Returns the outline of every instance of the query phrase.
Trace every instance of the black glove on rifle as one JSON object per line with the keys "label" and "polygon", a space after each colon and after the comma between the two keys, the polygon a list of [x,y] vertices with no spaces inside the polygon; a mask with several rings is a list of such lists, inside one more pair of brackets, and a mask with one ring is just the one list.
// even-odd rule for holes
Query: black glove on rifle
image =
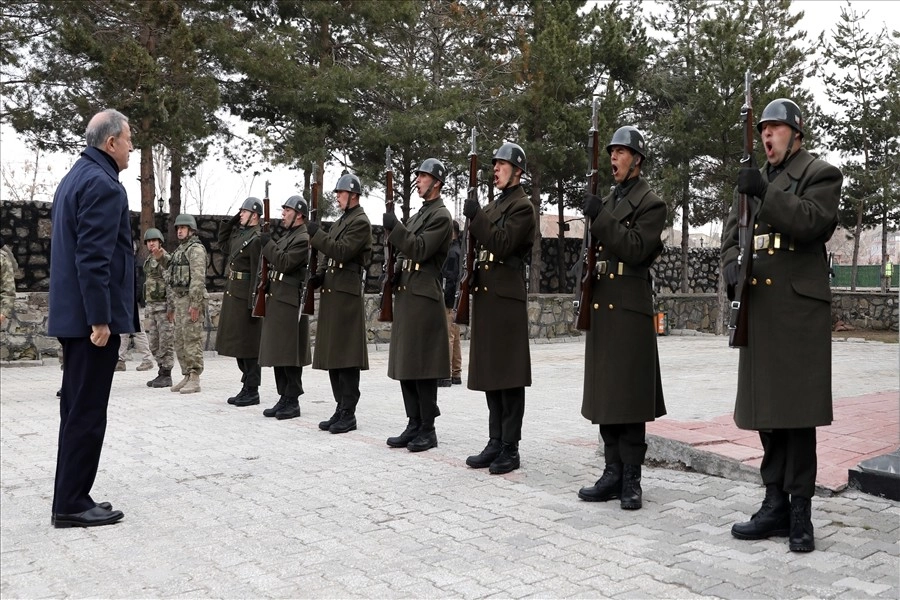
{"label": "black glove on rifle", "polygon": [[584,211],[585,216],[593,220],[599,213],[602,207],[602,200],[597,196],[593,194],[587,194],[585,198]]}
{"label": "black glove on rifle", "polygon": [[478,211],[480,207],[477,201],[472,199],[467,199],[464,205],[463,213],[466,218],[470,219],[474,218]]}
{"label": "black glove on rifle", "polygon": [[383,216],[383,227],[388,230],[392,230],[397,226],[398,220],[395,214],[391,212],[386,212]]}
{"label": "black glove on rifle", "polygon": [[307,231],[310,238],[312,238],[318,230],[319,228],[319,224],[313,221],[308,223],[307,224]]}
{"label": "black glove on rifle", "polygon": [[737,184],[737,188],[740,193],[744,193],[761,200],[765,197],[768,185],[768,183],[758,169],[744,167],[739,170]]}
{"label": "black glove on rifle", "polygon": [[737,261],[732,261],[723,266],[723,276],[726,283],[729,287],[734,287],[738,281],[740,270],[739,265]]}

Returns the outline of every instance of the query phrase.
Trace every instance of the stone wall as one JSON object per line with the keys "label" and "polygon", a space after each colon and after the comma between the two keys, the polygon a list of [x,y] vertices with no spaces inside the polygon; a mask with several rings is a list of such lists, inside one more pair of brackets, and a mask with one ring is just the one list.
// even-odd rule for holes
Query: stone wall
{"label": "stone wall", "polygon": [[[0,361],[15,360],[32,360],[56,356],[59,348],[58,340],[46,336],[47,306],[47,292],[17,293],[15,312],[0,333]],[[896,294],[835,292],[832,306],[833,322],[840,320],[856,328],[880,329],[898,331],[898,298]],[[658,309],[666,313],[669,330],[715,332],[720,304],[715,294],[661,294],[657,297]],[[574,319],[573,298],[571,294],[531,294],[529,298],[528,312],[531,339],[554,339],[582,335],[573,326]],[[365,299],[368,323],[367,328],[368,343],[377,345],[390,343],[390,324],[378,322],[380,299],[377,294],[367,294]],[[211,293],[206,320],[205,350],[214,350],[222,293]],[[311,319],[312,336],[316,334],[316,321],[314,315]],[[460,331],[463,338],[468,340],[468,327],[463,326]]]}

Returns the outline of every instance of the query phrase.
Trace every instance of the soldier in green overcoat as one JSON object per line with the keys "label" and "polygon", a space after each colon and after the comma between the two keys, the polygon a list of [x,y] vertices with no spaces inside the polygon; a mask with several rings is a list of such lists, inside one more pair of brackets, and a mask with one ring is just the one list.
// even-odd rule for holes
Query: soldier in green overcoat
{"label": "soldier in green overcoat", "polygon": [[216,352],[221,355],[234,357],[241,372],[242,389],[234,396],[227,399],[228,403],[237,406],[247,406],[260,404],[258,389],[261,378],[258,356],[262,326],[261,320],[252,316],[254,284],[257,276],[261,244],[259,240],[260,228],[259,221],[263,213],[263,203],[257,198],[248,196],[242,204],[237,214],[222,221],[219,226],[218,241],[227,258],[227,280],[222,300],[216,339]]}
{"label": "soldier in green overcoat", "polygon": [[[831,379],[831,294],[825,245],[835,231],[843,176],[837,168],[801,149],[804,125],[800,108],[792,101],[782,97],[767,104],[757,125],[768,162],[760,169],[745,167],[739,170],[737,192],[748,195],[755,220],[749,294],[742,309],[748,309],[748,345],[740,349],[737,398],[733,417],[738,428],[758,430],[764,452],[760,473],[767,491],[761,507],[748,522],[734,524],[732,534],[739,539],[757,539],[787,535],[790,551],[807,552],[814,550],[814,533],[811,518],[811,499],[814,494],[817,467],[816,427],[830,425],[833,417]],[[739,275],[739,238],[738,203],[735,199],[724,230],[721,257],[729,296],[732,300]]]}
{"label": "soldier in green overcoat", "polygon": [[621,508],[632,510],[642,507],[641,469],[646,453],[646,423],[666,413],[659,368],[650,268],[663,249],[661,234],[665,226],[667,207],[640,174],[648,152],[643,134],[634,126],[623,126],[616,131],[607,146],[612,174],[617,186],[604,199],[589,194],[585,201],[584,215],[589,219],[591,236],[596,242],[596,270],[590,275],[591,304],[579,309],[589,311],[590,327],[586,335],[582,415],[598,426],[604,447],[605,470],[595,485],[579,489],[578,496],[585,501],[605,501],[619,497]]}
{"label": "soldier in green overcoat", "polygon": [[388,377],[399,380],[408,422],[406,429],[398,436],[386,439],[390,447],[405,447],[412,452],[419,452],[438,446],[434,423],[440,412],[437,405],[438,380],[450,377],[449,335],[444,305],[441,268],[446,258],[452,235],[452,218],[440,196],[447,168],[437,159],[430,158],[425,160],[416,172],[415,186],[423,202],[422,208],[403,225],[391,211],[383,215],[383,225],[390,233],[387,241],[397,250],[397,262],[395,266],[394,305],[389,354]]}
{"label": "soldier in green overcoat", "polygon": [[489,415],[489,442],[480,454],[467,457],[466,464],[473,468],[488,468],[491,474],[507,473],[520,467],[519,444],[525,405],[525,387],[531,385],[531,372],[525,262],[535,241],[536,227],[535,209],[519,182],[527,167],[525,152],[518,144],[504,143],[493,155],[494,186],[500,191],[499,196],[482,209],[476,199],[469,198],[464,206],[469,232],[477,241],[476,263],[472,291],[468,389],[485,391]]}
{"label": "soldier in green overcoat", "polygon": [[339,205],[343,213],[326,233],[314,221],[307,224],[311,246],[320,253],[317,273],[309,279],[313,288],[321,288],[313,364],[314,369],[328,370],[336,408],[334,413],[329,419],[319,423],[320,429],[334,433],[345,433],[356,429],[357,424],[355,415],[360,396],[359,386],[360,370],[368,370],[368,360],[364,298],[364,281],[367,266],[371,260],[373,242],[370,222],[360,204],[361,183],[354,174],[344,174],[338,181],[334,190]]}

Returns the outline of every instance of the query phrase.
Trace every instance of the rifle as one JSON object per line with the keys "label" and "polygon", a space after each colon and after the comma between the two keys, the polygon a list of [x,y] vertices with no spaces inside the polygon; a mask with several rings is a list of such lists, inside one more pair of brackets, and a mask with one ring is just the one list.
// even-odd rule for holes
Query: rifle
{"label": "rifle", "polygon": [[[268,289],[268,261],[262,254],[260,257],[257,286],[252,299],[252,307],[251,316],[262,318],[266,316],[266,296]],[[269,231],[270,208],[269,191],[270,184],[267,180],[265,183],[265,193],[263,201],[264,211],[264,216],[261,228],[264,233]]]}
{"label": "rifle", "polygon": [[[752,277],[753,239],[753,218],[751,204],[746,194],[740,193],[738,200],[738,224],[739,252],[738,256],[739,274],[730,308],[729,333],[729,347],[739,348],[748,346],[748,322],[750,281]],[[753,154],[754,144],[754,133],[751,97],[751,75],[748,68],[745,75],[745,100],[740,112],[744,127],[744,153],[740,163],[745,166],[756,167]]]}
{"label": "rifle", "polygon": [[[313,287],[310,284],[310,278],[315,275],[318,268],[318,252],[310,243],[309,250],[309,261],[303,291],[303,300],[301,314],[308,315],[314,315],[315,309],[315,296]],[[318,217],[317,211],[319,191],[320,186],[318,179],[318,165],[313,160],[311,175],[310,210],[310,219],[316,221]]]}
{"label": "rifle", "polygon": [[[456,314],[454,322],[459,325],[470,325],[470,288],[474,279],[475,241],[470,230],[470,219],[466,218],[463,235],[465,240],[467,250],[464,268],[456,301]],[[471,133],[468,199],[478,202],[478,165],[476,143],[476,130],[473,126]]]}
{"label": "rifle", "polygon": [[[393,306],[392,302],[395,259],[393,246],[388,241],[388,231],[384,230],[384,243],[385,261],[383,271],[381,306],[378,322],[393,322]],[[385,206],[387,212],[394,213],[394,200],[393,175],[391,161],[391,150],[389,145],[386,150],[385,169],[386,187]]]}
{"label": "rifle", "polygon": [[[597,243],[593,240],[590,232],[592,220],[585,216],[585,226],[582,249],[582,261],[580,265],[578,276],[578,299],[574,302],[576,313],[576,329],[583,331],[589,331],[591,326],[590,309],[592,301],[593,281],[596,265]],[[587,175],[587,194],[596,195],[599,181],[599,146],[598,117],[598,100],[595,96],[593,101],[591,123],[588,139],[588,148],[590,164],[590,170]]]}

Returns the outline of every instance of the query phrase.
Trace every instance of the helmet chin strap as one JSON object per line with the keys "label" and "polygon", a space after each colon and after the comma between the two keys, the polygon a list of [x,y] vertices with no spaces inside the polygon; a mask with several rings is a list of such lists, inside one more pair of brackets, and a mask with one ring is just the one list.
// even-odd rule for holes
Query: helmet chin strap
{"label": "helmet chin strap", "polygon": [[428,187],[426,188],[425,192],[422,197],[424,201],[428,201],[432,191],[438,182],[437,178],[432,177],[432,181]]}
{"label": "helmet chin strap", "polygon": [[792,135],[790,139],[781,162],[780,164],[784,164],[792,154],[793,147],[795,143],[798,138],[798,132],[792,128]]}

